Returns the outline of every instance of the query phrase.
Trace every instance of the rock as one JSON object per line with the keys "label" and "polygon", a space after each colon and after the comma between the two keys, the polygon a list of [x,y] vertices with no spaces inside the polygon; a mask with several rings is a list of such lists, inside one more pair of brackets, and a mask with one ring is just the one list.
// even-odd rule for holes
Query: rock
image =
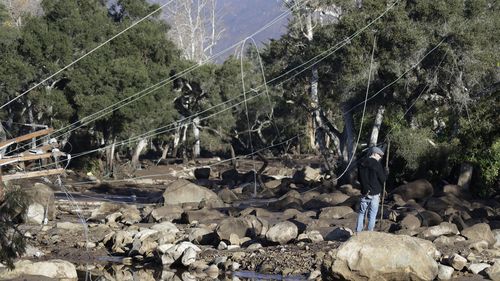
{"label": "rock", "polygon": [[311,272],[307,278],[307,280],[315,280],[321,277],[321,271],[319,270],[315,270]]}
{"label": "rock", "polygon": [[325,240],[330,241],[345,241],[350,238],[353,234],[353,232],[351,229],[343,227],[339,227],[334,229],[325,236]]}
{"label": "rock", "polygon": [[359,189],[355,189],[351,184],[346,184],[339,187],[339,190],[349,196],[354,197],[352,196],[357,196],[361,195],[361,191]]}
{"label": "rock", "polygon": [[54,192],[50,187],[42,183],[35,183],[33,187],[27,187],[23,190],[29,195],[30,202],[35,203],[42,205],[46,212],[45,213],[47,220],[54,220],[56,215],[56,210]]}
{"label": "rock", "polygon": [[426,199],[432,196],[434,192],[433,188],[430,182],[424,179],[421,179],[414,181],[398,187],[391,192],[393,194],[397,194],[401,196],[404,201],[409,201],[407,200],[413,199],[417,201]]}
{"label": "rock", "polygon": [[421,222],[420,221],[416,216],[412,214],[408,214],[401,220],[400,225],[405,229],[413,230],[417,229],[421,226]]}
{"label": "rock", "polygon": [[262,248],[263,247],[262,244],[258,243],[254,243],[250,245],[247,248],[247,250],[251,251],[255,251]]}
{"label": "rock", "polygon": [[121,208],[120,209],[120,213],[121,211],[122,215],[119,220],[121,222],[124,224],[128,225],[132,225],[137,223],[141,221],[142,220],[141,213],[137,208],[135,205],[127,205]]}
{"label": "rock", "polygon": [[422,219],[421,224],[423,226],[433,226],[438,225],[443,221],[441,216],[435,212],[431,211],[422,211],[424,212],[419,212],[419,217]]}
{"label": "rock", "polygon": [[198,203],[202,201],[210,202],[214,202],[222,207],[224,204],[217,195],[212,191],[207,188],[195,184],[187,180],[183,179],[180,179],[173,182],[167,186],[163,194],[164,201],[164,205],[169,205],[187,203],[191,203],[195,202]]}
{"label": "rock", "polygon": [[217,238],[215,233],[211,230],[206,228],[194,228],[190,230],[188,238],[190,242],[192,242],[203,245],[209,245],[214,244]]}
{"label": "rock", "polygon": [[165,232],[178,233],[179,231],[179,230],[176,225],[170,222],[161,222],[163,223],[156,224],[152,226],[151,227],[152,230],[155,230],[159,232]]}
{"label": "rock", "polygon": [[469,240],[475,240],[477,241],[482,240],[487,241],[490,246],[493,246],[496,242],[496,240],[491,230],[489,225],[485,223],[479,223],[467,228],[463,229],[461,233],[464,236]]}
{"label": "rock", "polygon": [[280,180],[272,180],[264,183],[266,188],[271,189],[275,189],[279,187],[282,183],[282,181]]}
{"label": "rock", "polygon": [[197,168],[194,170],[194,174],[195,178],[199,180],[204,179],[209,179],[211,171],[210,165],[206,167]]}
{"label": "rock", "polygon": [[77,280],[78,277],[75,265],[69,262],[61,260],[51,260],[40,262],[34,262],[27,260],[21,260],[14,263],[15,268],[12,270],[0,269],[0,280],[20,279],[29,276],[41,276],[49,278],[57,279],[72,280]]}
{"label": "rock", "polygon": [[488,242],[483,240],[478,240],[480,241],[474,241],[470,244],[469,245],[469,249],[475,250],[479,252],[481,252],[488,248]]}
{"label": "rock", "polygon": [[269,228],[269,224],[268,221],[262,218],[259,218],[253,215],[245,215],[244,218],[252,227],[254,232],[255,236],[265,236]]}
{"label": "rock", "polygon": [[27,244],[26,247],[24,254],[23,253],[22,257],[29,258],[39,258],[45,255],[41,250],[31,245]]}
{"label": "rock", "polygon": [[132,243],[134,241],[133,236],[132,234],[126,231],[117,231],[113,236],[112,241],[113,245],[112,246],[112,252],[115,253],[123,253],[128,250],[128,245]]}
{"label": "rock", "polygon": [[486,263],[473,263],[468,266],[468,270],[473,273],[476,274],[478,274],[484,270],[490,267],[490,265]]}
{"label": "rock", "polygon": [[224,188],[217,193],[220,198],[224,203],[228,203],[229,204],[239,199],[237,195],[229,189],[228,188]]}
{"label": "rock", "polygon": [[29,205],[26,213],[26,217],[25,221],[28,223],[38,224],[40,225],[44,223],[45,213],[45,207],[38,203],[33,203]]}
{"label": "rock", "polygon": [[449,265],[451,265],[454,269],[459,270],[459,271],[463,269],[467,263],[467,259],[457,254],[453,254],[448,260]]}
{"label": "rock", "polygon": [[434,244],[439,245],[453,246],[456,242],[461,242],[465,241],[465,238],[461,236],[450,236],[452,237],[446,236],[440,236],[433,241]]}
{"label": "rock", "polygon": [[489,278],[494,281],[500,281],[500,260],[497,260],[492,266],[486,269],[486,272]]}
{"label": "rock", "polygon": [[291,222],[287,221],[283,221],[285,222],[280,222],[272,226],[266,234],[266,239],[271,242],[283,244],[285,244],[294,239],[297,238],[298,234],[298,229],[296,225]]}
{"label": "rock", "polygon": [[221,176],[223,183],[228,185],[233,186],[239,183],[240,181],[240,173],[235,169],[229,169],[231,170],[227,170],[221,173]]}
{"label": "rock", "polygon": [[437,260],[441,257],[441,253],[437,250],[436,246],[430,241],[414,237],[415,241],[425,250],[427,254],[435,260]]}
{"label": "rock", "polygon": [[323,237],[319,231],[313,230],[311,231],[310,231],[300,234],[297,238],[298,241],[306,241],[314,243],[318,243],[319,242],[324,241]]}
{"label": "rock", "polygon": [[492,246],[495,248],[499,248],[500,250],[500,229],[496,229],[492,231],[494,236],[496,240],[495,244]]}
{"label": "rock", "polygon": [[84,225],[81,223],[63,222],[60,222],[56,223],[56,228],[65,230],[70,231],[83,231],[84,229]]}
{"label": "rock", "polygon": [[438,265],[427,253],[412,237],[404,235],[395,235],[386,233],[374,232],[361,232],[356,235],[340,246],[337,252],[335,261],[332,267],[333,278],[338,278],[348,280],[432,280],[438,275]]}
{"label": "rock", "polygon": [[185,266],[188,266],[196,261],[197,253],[197,252],[194,248],[190,247],[184,251],[181,259],[181,263]]}
{"label": "rock", "polygon": [[347,206],[336,206],[332,207],[328,207],[321,209],[321,211],[319,215],[319,219],[339,219],[343,218],[347,215],[354,212],[353,209]]}
{"label": "rock", "polygon": [[154,236],[159,232],[158,230],[150,229],[144,229],[135,234],[134,239],[138,239],[141,241],[143,241],[149,237]]}
{"label": "rock", "polygon": [[166,205],[168,206],[163,206],[155,209],[151,212],[150,216],[157,222],[166,221],[180,220],[183,212],[183,210],[180,206],[174,205]]}
{"label": "rock", "polygon": [[106,215],[107,216],[111,214],[119,211],[123,205],[121,204],[117,204],[108,202],[105,202],[101,203],[98,209],[93,210],[90,217],[87,221],[92,221],[105,222]]}
{"label": "rock", "polygon": [[192,223],[195,221],[199,221],[197,222],[203,221],[204,223],[208,223],[213,221],[217,221],[226,216],[217,210],[203,209],[202,209],[200,210],[187,211],[183,212],[181,221],[185,223]]}
{"label": "rock", "polygon": [[451,279],[454,272],[454,269],[451,267],[445,265],[439,264],[438,269],[438,280],[449,280]]}
{"label": "rock", "polygon": [[306,166],[306,167],[302,169],[295,172],[292,178],[293,178],[294,183],[303,184],[308,182],[311,181],[315,182],[320,180],[322,176],[321,175],[321,170]]}
{"label": "rock", "polygon": [[271,205],[274,210],[282,211],[288,209],[294,208],[295,209],[302,209],[302,205],[303,203],[300,197],[301,197],[300,193],[294,190],[288,192],[282,196],[275,202]]}
{"label": "rock", "polygon": [[229,241],[230,235],[235,233],[239,237],[252,236],[254,235],[253,230],[251,225],[248,221],[243,218],[235,218],[231,217],[223,220],[219,223],[215,230],[220,240],[224,240]]}
{"label": "rock", "polygon": [[455,235],[459,234],[458,228],[455,224],[446,222],[443,222],[439,224],[440,225],[430,227],[425,230],[420,234],[423,238],[432,240],[438,237],[438,236],[447,235]]}

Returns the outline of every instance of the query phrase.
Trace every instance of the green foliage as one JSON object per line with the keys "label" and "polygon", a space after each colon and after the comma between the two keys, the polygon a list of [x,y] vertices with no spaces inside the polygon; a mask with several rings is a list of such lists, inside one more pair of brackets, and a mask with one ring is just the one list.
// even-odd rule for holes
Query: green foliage
{"label": "green foliage", "polygon": [[0,262],[7,265],[9,268],[13,268],[14,259],[23,254],[26,247],[26,242],[23,234],[17,228],[17,222],[25,214],[28,206],[27,194],[19,187],[5,188],[5,199],[0,201]]}

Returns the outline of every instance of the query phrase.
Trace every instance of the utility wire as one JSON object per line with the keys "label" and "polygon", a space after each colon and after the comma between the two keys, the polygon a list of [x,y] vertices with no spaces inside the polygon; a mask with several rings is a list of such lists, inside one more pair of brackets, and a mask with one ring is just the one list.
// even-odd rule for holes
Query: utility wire
{"label": "utility wire", "polygon": [[[129,97],[123,99],[118,102],[98,111],[75,122],[54,132],[53,135],[58,133],[71,127],[74,127],[66,133],[57,135],[54,137],[59,137],[67,134],[85,125],[125,106],[157,90],[171,82],[200,67],[204,64],[240,45],[245,39],[244,39],[223,50],[202,62],[201,64],[194,65],[169,78],[161,81]],[[290,9],[272,20],[261,28],[248,37],[252,37],[266,29],[287,16],[291,13]],[[305,5],[309,0],[302,2],[300,6]],[[17,149],[11,152],[17,151]]]}

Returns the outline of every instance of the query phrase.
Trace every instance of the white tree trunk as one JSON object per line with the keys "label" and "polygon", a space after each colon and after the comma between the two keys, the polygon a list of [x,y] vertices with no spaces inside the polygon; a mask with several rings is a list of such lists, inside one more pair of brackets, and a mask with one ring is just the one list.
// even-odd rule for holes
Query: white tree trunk
{"label": "white tree trunk", "polygon": [[193,153],[193,157],[194,159],[199,158],[200,154],[200,132],[199,128],[200,120],[198,116],[193,119],[193,132],[194,138]]}
{"label": "white tree trunk", "polygon": [[106,149],[106,165],[107,171],[109,174],[113,174],[114,170],[114,159],[116,144],[116,138],[114,138],[112,143],[111,146]]}
{"label": "white tree trunk", "polygon": [[139,157],[143,149],[146,147],[147,143],[147,139],[143,138],[141,139],[140,139],[133,153],[131,163],[132,161],[132,166],[137,169],[140,169]]}
{"label": "white tree trunk", "polygon": [[378,141],[378,138],[380,129],[385,111],[385,107],[384,106],[380,106],[377,111],[374,124],[372,128],[369,145],[371,147],[376,145]]}
{"label": "white tree trunk", "polygon": [[350,110],[350,108],[349,104],[345,103],[341,105],[343,106],[342,107],[344,122],[344,126],[345,125],[343,134],[345,135],[345,139],[343,153],[342,157],[344,162],[348,163],[349,159],[353,156],[354,150],[354,122],[352,114],[349,110]]}
{"label": "white tree trunk", "polygon": [[460,170],[460,174],[457,185],[461,187],[462,187],[463,190],[468,190],[472,179],[473,167],[473,166],[467,163],[465,163],[461,165]]}

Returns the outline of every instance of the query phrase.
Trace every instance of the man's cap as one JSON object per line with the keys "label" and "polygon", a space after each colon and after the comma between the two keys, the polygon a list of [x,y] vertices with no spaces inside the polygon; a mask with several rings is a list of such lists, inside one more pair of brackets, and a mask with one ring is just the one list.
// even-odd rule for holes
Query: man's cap
{"label": "man's cap", "polygon": [[374,153],[378,154],[382,156],[384,155],[384,153],[382,149],[378,147],[372,147],[371,150],[372,155]]}

